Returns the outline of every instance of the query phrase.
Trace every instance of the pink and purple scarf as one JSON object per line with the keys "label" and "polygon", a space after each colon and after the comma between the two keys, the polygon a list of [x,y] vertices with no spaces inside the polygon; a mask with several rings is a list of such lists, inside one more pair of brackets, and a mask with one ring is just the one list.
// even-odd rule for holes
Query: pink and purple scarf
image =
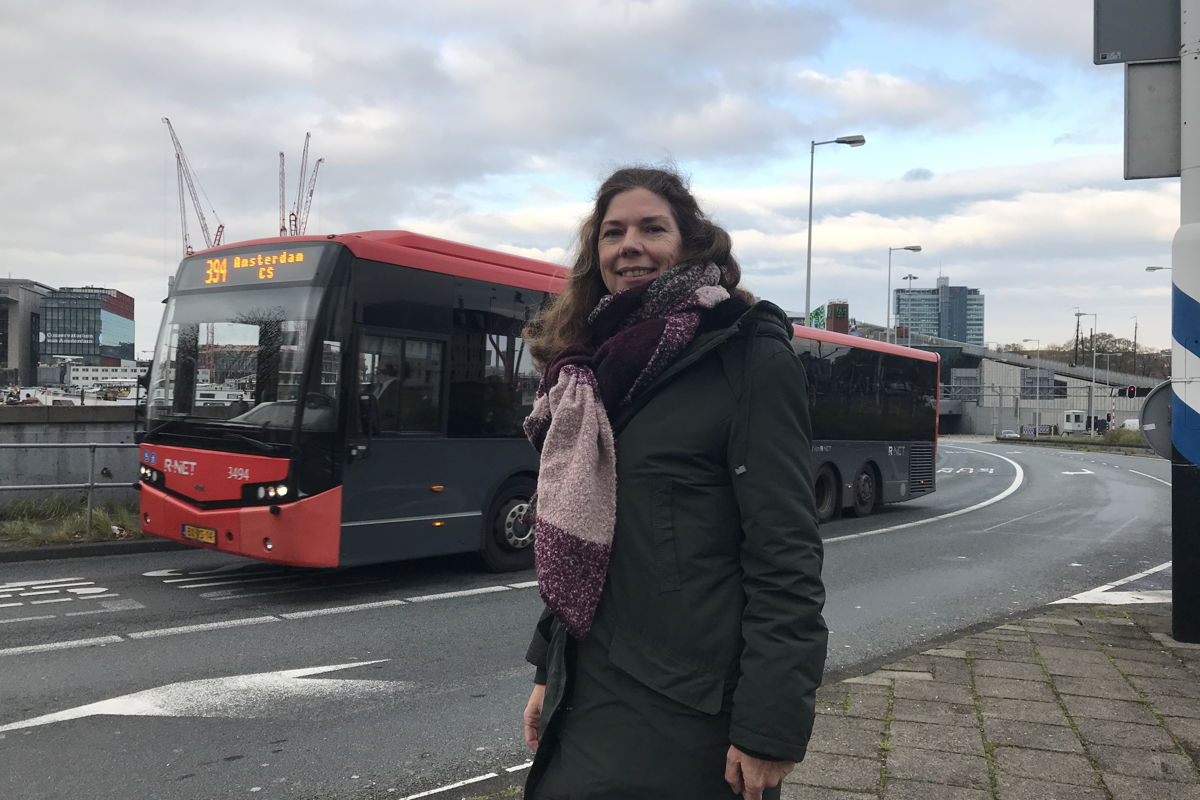
{"label": "pink and purple scarf", "polygon": [[610,420],[656,377],[662,373],[694,338],[703,312],[730,297],[719,284],[720,270],[715,264],[686,263],[673,268],[650,283],[603,297],[589,316],[592,334],[589,344],[568,346],[548,365],[538,388],[533,410],[523,425],[527,436],[541,454],[535,517],[535,548],[539,593],[572,636],[581,639],[589,633],[605,580],[613,541],[616,513],[616,469],[614,440]]}

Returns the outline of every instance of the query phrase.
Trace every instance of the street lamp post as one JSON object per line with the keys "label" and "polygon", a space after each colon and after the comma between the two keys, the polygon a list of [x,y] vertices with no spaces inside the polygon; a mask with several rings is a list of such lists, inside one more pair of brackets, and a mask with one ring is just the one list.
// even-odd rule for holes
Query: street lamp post
{"label": "street lamp post", "polygon": [[885,331],[885,340],[895,341],[895,337],[891,333],[891,310],[892,306],[891,283],[891,276],[892,254],[894,251],[903,250],[914,252],[922,252],[922,245],[910,245],[898,247],[888,247],[887,307]]}
{"label": "street lamp post", "polygon": [[1076,317],[1089,316],[1093,317],[1093,325],[1090,338],[1090,346],[1092,350],[1092,372],[1090,392],[1088,406],[1088,411],[1090,431],[1090,436],[1095,437],[1096,429],[1094,414],[1095,385],[1096,371],[1096,356],[1095,337],[1098,326],[1098,319],[1096,314],[1076,311]]}
{"label": "street lamp post", "polygon": [[810,140],[810,175],[808,217],[805,299],[805,313],[804,324],[808,326],[811,302],[811,264],[813,213],[813,177],[815,162],[815,147],[821,145],[835,143],[856,147],[864,145],[866,141],[865,137],[861,135],[850,135],[836,138],[832,140],[820,141]]}
{"label": "street lamp post", "polygon": [[1036,358],[1038,363],[1037,370],[1037,382],[1035,388],[1035,402],[1036,406],[1035,415],[1035,422],[1034,439],[1038,437],[1040,426],[1040,415],[1041,411],[1040,400],[1041,371],[1040,362],[1040,339],[1036,338],[1028,338],[1021,340],[1026,343],[1032,341],[1037,342],[1037,347]]}
{"label": "street lamp post", "polygon": [[[908,288],[906,292],[908,295],[909,305],[909,309],[911,312],[911,282],[919,278],[913,274],[910,273],[901,279],[908,282]],[[911,335],[911,315],[906,327],[907,341],[907,345],[911,346],[912,342]],[[901,322],[899,315],[899,309],[897,309],[898,313],[897,326]]]}

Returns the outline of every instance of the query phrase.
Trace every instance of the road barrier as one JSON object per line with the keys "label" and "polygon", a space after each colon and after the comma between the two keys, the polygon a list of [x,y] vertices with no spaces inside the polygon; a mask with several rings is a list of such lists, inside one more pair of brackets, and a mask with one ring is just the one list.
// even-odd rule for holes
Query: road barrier
{"label": "road barrier", "polygon": [[0,444],[0,449],[34,449],[45,448],[78,449],[88,448],[89,454],[88,483],[35,484],[21,485],[0,485],[0,491],[21,491],[87,489],[87,524],[90,531],[93,515],[93,494],[95,489],[110,488],[136,488],[139,483],[115,482],[96,483],[95,475],[96,450],[100,448],[137,448],[137,443],[39,443],[11,444]]}

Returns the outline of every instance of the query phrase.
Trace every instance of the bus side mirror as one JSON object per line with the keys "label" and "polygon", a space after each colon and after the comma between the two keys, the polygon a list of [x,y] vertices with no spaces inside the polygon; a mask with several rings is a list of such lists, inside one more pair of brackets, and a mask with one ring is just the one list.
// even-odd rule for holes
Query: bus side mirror
{"label": "bus side mirror", "polygon": [[380,422],[377,398],[370,391],[360,394],[358,403],[361,431],[369,437],[379,434]]}

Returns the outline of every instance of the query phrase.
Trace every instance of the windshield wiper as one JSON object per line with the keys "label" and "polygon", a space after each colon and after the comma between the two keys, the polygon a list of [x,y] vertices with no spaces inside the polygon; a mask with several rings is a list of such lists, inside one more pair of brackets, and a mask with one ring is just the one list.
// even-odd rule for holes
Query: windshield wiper
{"label": "windshield wiper", "polygon": [[275,454],[279,452],[281,448],[286,449],[287,445],[276,444],[265,442],[233,431],[223,430],[220,434],[226,438],[235,438],[254,445],[262,451],[269,454]]}

